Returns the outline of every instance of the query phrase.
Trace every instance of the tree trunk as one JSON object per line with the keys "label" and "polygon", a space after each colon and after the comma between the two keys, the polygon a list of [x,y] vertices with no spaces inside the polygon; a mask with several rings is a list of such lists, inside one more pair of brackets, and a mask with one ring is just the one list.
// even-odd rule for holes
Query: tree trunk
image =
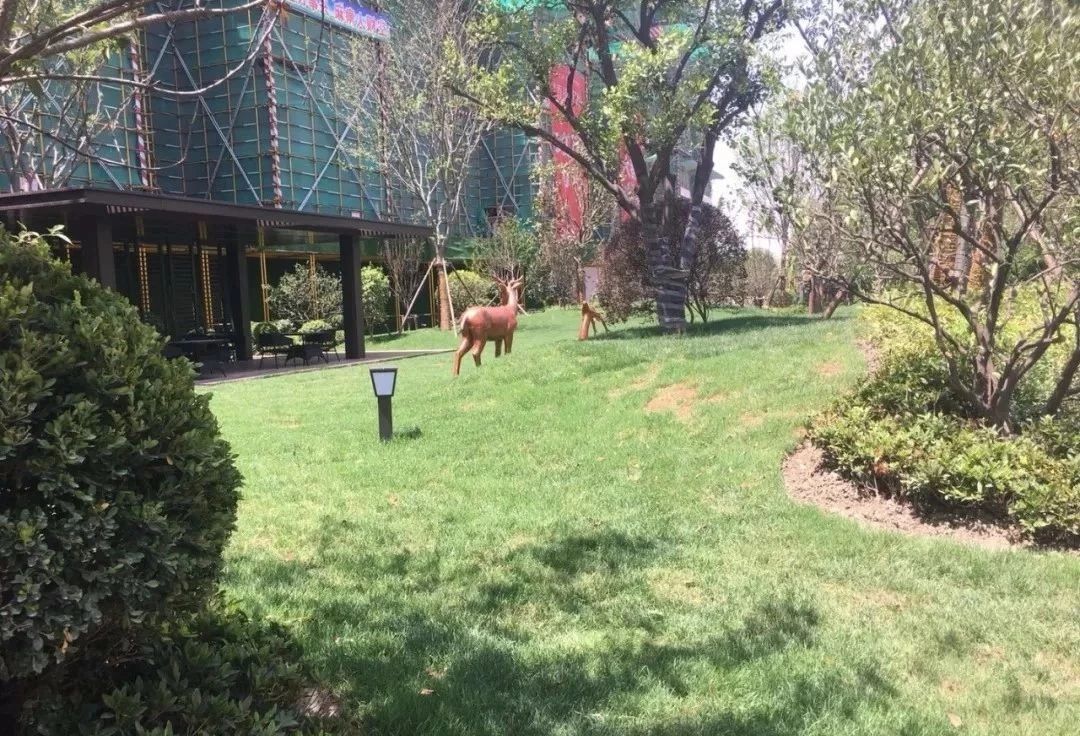
{"label": "tree trunk", "polygon": [[825,308],[822,314],[822,319],[830,319],[834,314],[839,305],[847,298],[847,292],[843,289],[838,289]]}
{"label": "tree trunk", "polygon": [[452,323],[451,312],[449,302],[449,288],[445,269],[440,266],[437,270],[437,283],[439,307],[439,329],[445,331],[452,329]]}
{"label": "tree trunk", "polygon": [[810,274],[807,303],[808,314],[815,315],[821,313],[824,307],[823,303],[824,297],[821,279],[815,275]]}
{"label": "tree trunk", "polygon": [[681,334],[686,330],[685,307],[687,292],[687,274],[670,265],[670,245],[667,237],[663,232],[662,204],[653,204],[642,211],[642,233],[645,247],[648,255],[649,277],[654,291],[657,320],[662,334]]}

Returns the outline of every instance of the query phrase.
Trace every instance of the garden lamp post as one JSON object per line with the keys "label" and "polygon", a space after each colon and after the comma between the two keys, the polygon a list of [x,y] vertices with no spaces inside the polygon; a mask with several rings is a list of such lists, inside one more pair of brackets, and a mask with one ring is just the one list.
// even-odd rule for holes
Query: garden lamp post
{"label": "garden lamp post", "polygon": [[380,439],[384,441],[391,440],[393,433],[392,410],[391,400],[395,391],[397,368],[392,366],[370,368],[370,373],[373,390],[378,402],[379,429]]}

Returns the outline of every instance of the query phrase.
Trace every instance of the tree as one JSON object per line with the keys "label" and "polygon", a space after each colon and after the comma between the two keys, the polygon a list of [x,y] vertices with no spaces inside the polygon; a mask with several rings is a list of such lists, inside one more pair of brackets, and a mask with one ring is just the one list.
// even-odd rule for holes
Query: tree
{"label": "tree", "polygon": [[747,298],[756,306],[765,306],[775,286],[779,269],[777,261],[770,251],[758,248],[753,248],[747,252],[745,266],[746,279],[745,288]]}
{"label": "tree", "polygon": [[[266,5],[262,0],[253,0],[228,7],[225,2],[170,5],[132,0],[0,0],[0,169],[15,192],[64,187],[81,162],[92,161],[107,165],[126,166],[130,163],[110,158],[110,152],[121,149],[125,143],[117,129],[133,115],[134,102],[151,89],[158,95],[192,95],[204,90],[171,90],[147,78],[136,68],[125,69],[122,59],[126,56],[138,57],[133,41],[140,30],[159,23],[177,23],[245,11]],[[268,34],[280,8],[266,6],[255,36]],[[221,76],[227,79],[257,54],[261,44],[255,43],[246,57]]]}
{"label": "tree", "polygon": [[846,293],[836,283],[861,274],[856,261],[827,225],[825,219],[806,217],[810,211],[828,211],[833,206],[828,192],[815,177],[804,151],[787,132],[787,111],[800,104],[801,94],[790,90],[771,98],[767,105],[756,111],[753,122],[739,141],[736,168],[743,182],[743,201],[755,223],[773,236],[780,247],[779,262],[774,271],[774,281],[766,292],[756,294],[755,300],[767,307],[778,293],[783,294],[791,287],[802,296],[810,313],[829,318]]}
{"label": "tree", "polygon": [[593,179],[583,174],[578,166],[571,162],[538,167],[536,177],[539,183],[537,199],[534,206],[540,214],[537,224],[540,245],[539,262],[550,280],[551,298],[562,305],[583,301],[585,294],[585,264],[597,259],[607,235],[612,229],[616,218],[617,208],[613,197]]}
{"label": "tree", "polygon": [[525,223],[514,217],[502,217],[495,222],[490,237],[473,239],[470,249],[471,269],[477,272],[486,272],[492,276],[506,281],[528,277],[538,261],[540,249],[539,240],[536,233]]}
{"label": "tree", "polygon": [[541,247],[539,235],[532,225],[510,215],[499,219],[493,224],[491,236],[473,239],[469,244],[470,258],[470,268],[477,273],[485,273],[494,278],[508,281],[520,278],[524,280],[523,294],[519,295],[523,304],[538,306],[551,300],[551,280],[547,265],[541,258]]}
{"label": "tree", "polygon": [[[690,276],[686,307],[706,322],[710,308],[727,301],[739,301],[745,276],[744,266],[745,254],[743,243],[726,214],[720,209],[707,204],[702,207],[699,241],[700,245],[689,268]],[[625,320],[633,313],[649,311],[654,308],[648,273],[648,250],[639,225],[631,221],[621,224],[604,248],[598,299],[609,319],[616,322]],[[677,203],[672,219],[665,225],[671,238],[684,231],[691,212],[689,200],[683,199]]]}
{"label": "tree", "polygon": [[268,301],[271,313],[275,319],[287,319],[297,327],[312,320],[330,321],[336,316],[342,313],[342,282],[340,277],[317,264],[312,269],[307,263],[297,263],[292,272],[285,274],[269,292]]}
{"label": "tree", "polygon": [[[386,274],[378,266],[368,265],[361,268],[362,307],[364,315],[364,321],[366,330],[373,333],[377,327],[388,324],[390,317],[388,310],[391,297],[390,281]],[[341,297],[339,291],[338,313],[341,309]]]}
{"label": "tree", "polygon": [[687,303],[692,321],[697,316],[704,322],[708,321],[709,313],[712,308],[725,303],[735,304],[742,303],[746,280],[746,251],[742,238],[735,229],[733,223],[721,209],[706,204],[703,211],[698,253],[690,268]]}
{"label": "tree", "polygon": [[789,257],[796,234],[792,221],[793,213],[790,203],[795,189],[801,189],[803,171],[801,150],[782,131],[783,116],[790,92],[772,100],[754,111],[751,123],[738,141],[737,148],[738,156],[734,168],[741,178],[741,197],[753,223],[774,237],[780,248],[779,263],[774,271],[774,281],[763,294],[760,283],[753,284],[751,296],[763,306],[768,306],[775,292],[786,293],[791,286],[788,282]]}
{"label": "tree", "polygon": [[[388,273],[390,291],[396,305],[394,313],[400,317],[396,328],[400,334],[405,320],[401,315],[410,313],[416,295],[425,280],[424,262],[426,250],[425,243],[417,240],[407,240],[405,241],[385,241],[382,250]],[[397,312],[402,309],[402,313]]]}
{"label": "tree", "polygon": [[[784,0],[674,0],[662,4],[651,0],[552,0],[541,3],[491,3],[473,29],[477,37],[494,49],[492,56],[456,82],[456,89],[495,119],[543,140],[573,160],[589,176],[614,197],[626,218],[639,226],[646,247],[650,285],[654,293],[658,321],[664,332],[684,331],[689,271],[696,256],[704,195],[713,169],[715,142],[740,121],[744,112],[758,100],[764,87],[755,45],[784,22],[786,16]],[[670,220],[675,203],[673,163],[679,147],[695,152],[697,160],[686,227],[672,242],[663,225]],[[561,137],[542,121],[556,114],[574,135]],[[576,76],[583,75],[589,92],[582,101]]]}
{"label": "tree", "polygon": [[392,36],[386,44],[355,43],[349,66],[341,72],[340,101],[350,113],[358,117],[360,160],[386,177],[389,210],[400,218],[414,208],[434,230],[435,265],[438,275],[441,329],[452,328],[447,290],[446,247],[452,229],[462,221],[464,196],[469,166],[484,134],[491,128],[491,122],[472,105],[451,90],[450,81],[460,75],[462,69],[480,65],[485,47],[466,31],[466,21],[474,14],[477,0],[389,0],[383,4],[395,17]]}
{"label": "tree", "polygon": [[[1032,3],[1021,0],[916,0],[897,7],[848,3],[803,33],[813,48],[838,50],[817,54],[811,88],[793,113],[787,130],[805,155],[826,206],[804,207],[798,216],[800,229],[816,228],[836,239],[862,270],[854,275],[821,274],[866,301],[884,304],[929,326],[948,372],[951,389],[975,417],[1004,430],[1014,427],[1014,403],[1021,389],[1044,391],[1041,412],[1055,415],[1069,397],[1080,395],[1080,202],[1080,162],[1076,136],[1080,115],[1076,102],[1080,68],[1075,42],[1080,10],[1065,0]],[[1013,318],[1020,302],[1034,294],[1043,317],[1027,323]],[[870,289],[872,282],[908,288],[886,291]]]}

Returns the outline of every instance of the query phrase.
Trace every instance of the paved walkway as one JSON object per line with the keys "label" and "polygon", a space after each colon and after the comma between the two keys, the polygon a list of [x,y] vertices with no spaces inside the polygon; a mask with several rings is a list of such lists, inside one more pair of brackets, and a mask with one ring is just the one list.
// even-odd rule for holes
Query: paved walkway
{"label": "paved walkway", "polygon": [[452,353],[454,349],[429,349],[427,350],[406,350],[368,351],[363,359],[347,359],[330,354],[328,362],[317,361],[307,365],[294,361],[288,366],[280,365],[275,368],[273,358],[267,358],[262,361],[262,369],[258,359],[227,364],[225,368],[226,375],[216,372],[197,378],[196,383],[200,386],[209,386],[238,381],[253,380],[293,374],[335,369],[371,363],[376,363],[442,353]]}

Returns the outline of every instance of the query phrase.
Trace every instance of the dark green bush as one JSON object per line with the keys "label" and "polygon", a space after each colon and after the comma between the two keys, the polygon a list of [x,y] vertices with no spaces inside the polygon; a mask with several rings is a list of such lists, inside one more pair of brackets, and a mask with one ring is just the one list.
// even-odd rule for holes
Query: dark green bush
{"label": "dark green bush", "polygon": [[923,505],[985,511],[1015,521],[1025,532],[1040,540],[1080,542],[1080,417],[1069,411],[1055,417],[1036,417],[1036,400],[1018,400],[1015,431],[1008,436],[969,417],[963,404],[951,391],[945,366],[932,344],[932,337],[908,320],[879,309],[867,309],[860,315],[881,355],[880,368],[855,391],[812,421],[811,436],[835,468],[849,476]]}
{"label": "dark green bush", "polygon": [[256,339],[264,335],[273,334],[279,334],[283,331],[273,322],[259,322],[252,325],[252,335]]}
{"label": "dark green bush", "polygon": [[212,591],[222,563],[221,551],[234,525],[240,476],[208,405],[208,396],[195,394],[189,362],[162,358],[162,340],[124,299],[51,259],[39,237],[25,234],[16,238],[0,234],[0,677],[8,692],[27,689],[24,679],[55,667],[77,654],[107,656],[138,624],[155,621],[161,614],[196,609]]}
{"label": "dark green bush", "polygon": [[[91,736],[177,736],[192,735],[264,736],[322,732],[318,724],[298,710],[311,681],[300,664],[300,652],[282,627],[247,617],[239,610],[215,600],[205,611],[169,623],[134,639],[114,664],[99,662],[83,669],[77,682],[62,687],[38,692],[23,708],[24,733]],[[340,715],[324,724],[348,733]]]}

